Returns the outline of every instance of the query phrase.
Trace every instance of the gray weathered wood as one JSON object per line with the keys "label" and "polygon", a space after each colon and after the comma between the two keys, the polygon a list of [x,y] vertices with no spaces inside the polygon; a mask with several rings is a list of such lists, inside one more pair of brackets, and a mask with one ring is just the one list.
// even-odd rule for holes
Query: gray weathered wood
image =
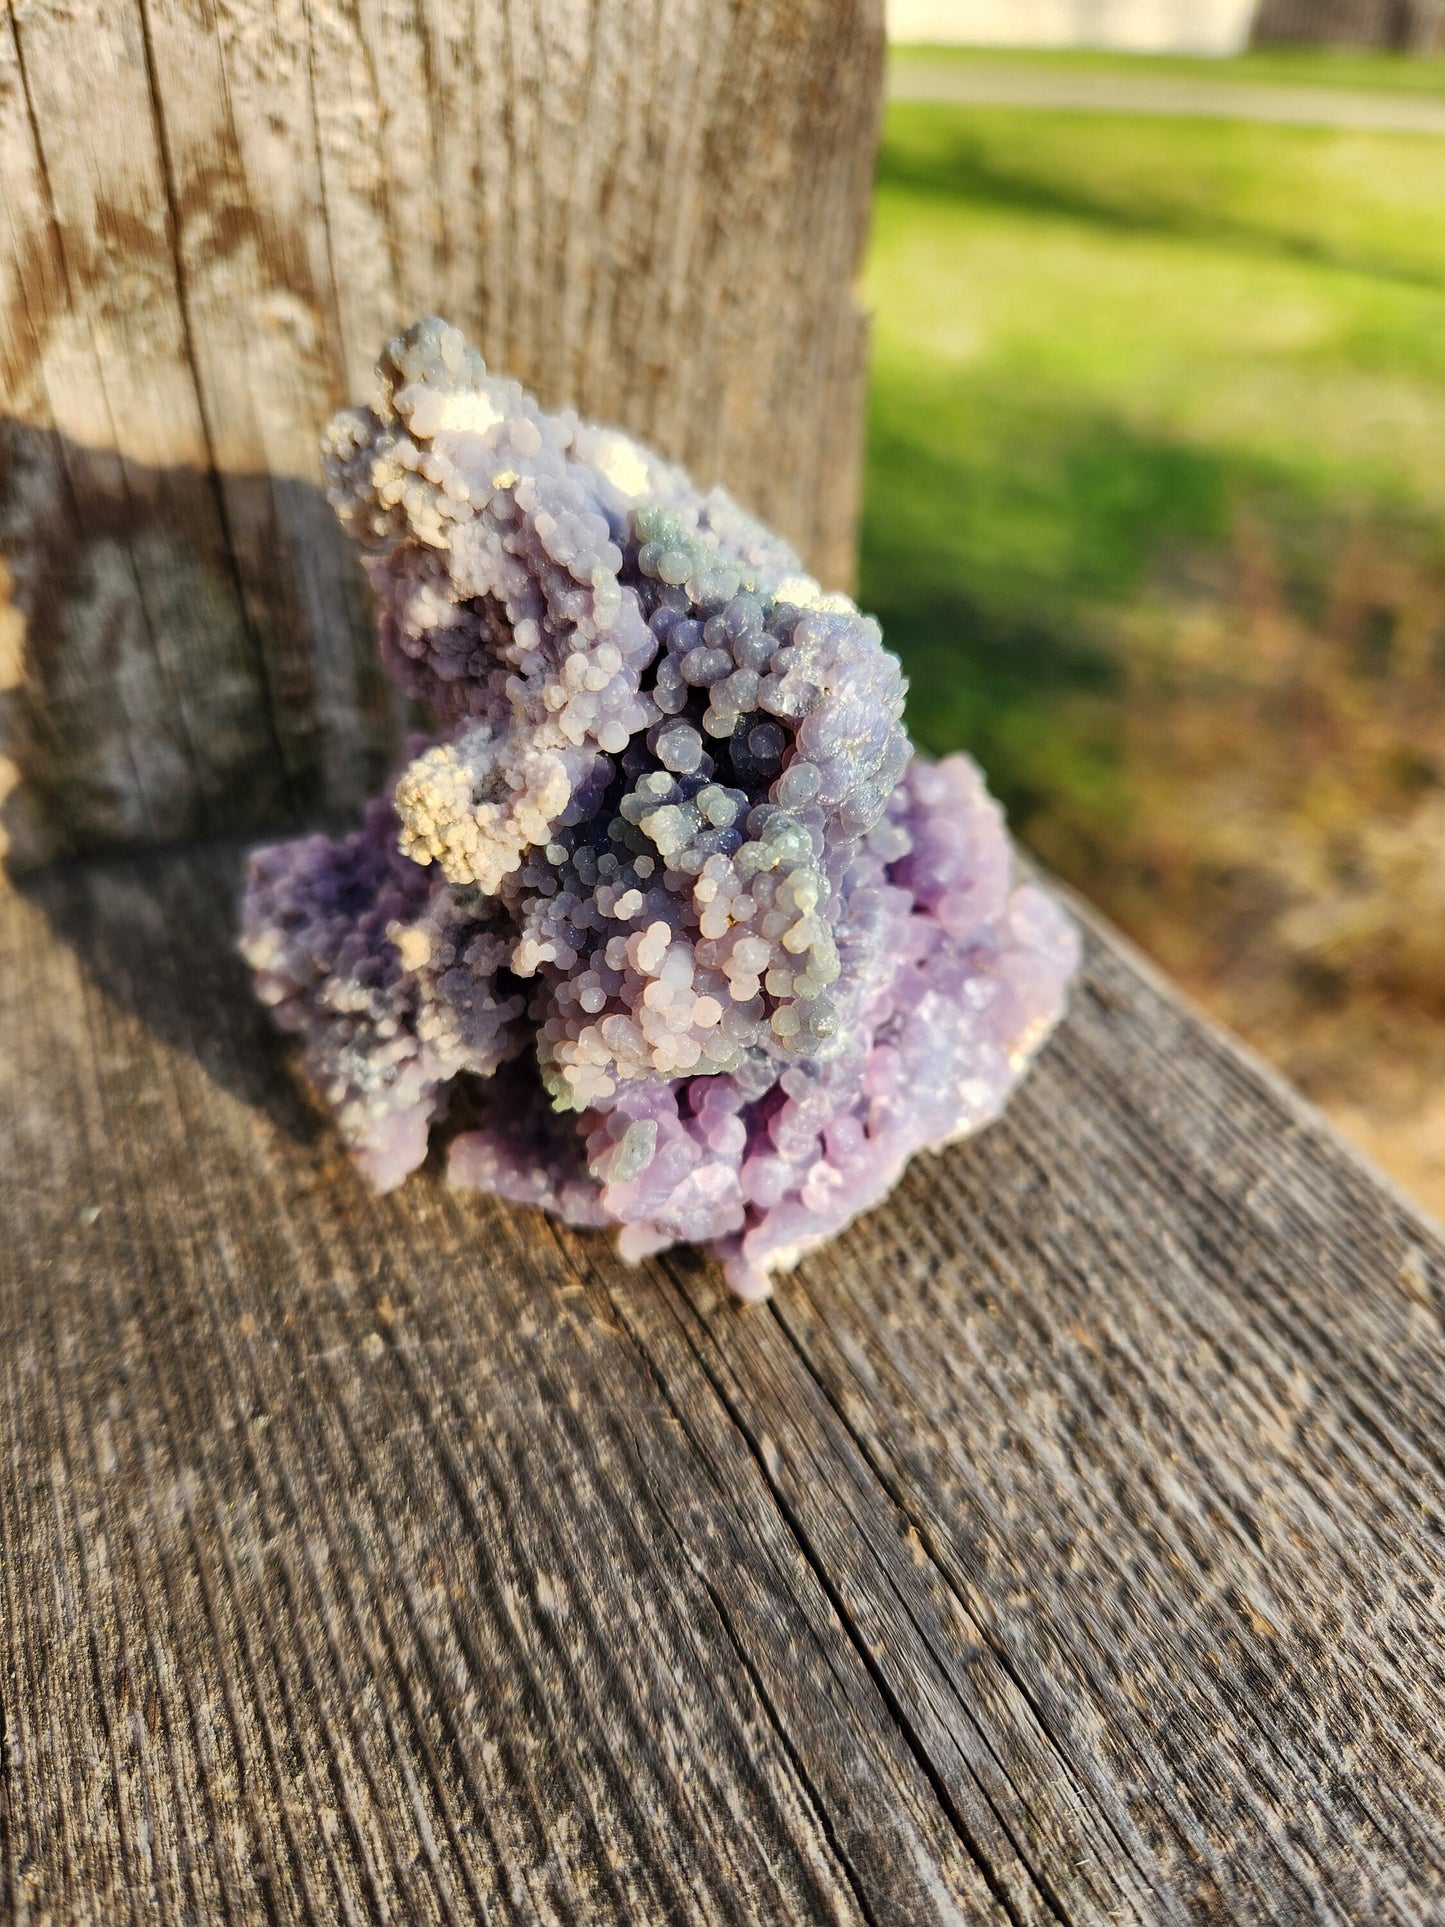
{"label": "gray weathered wood", "polygon": [[623,424],[732,491],[792,537],[820,575],[843,582],[852,569],[865,337],[853,284],[863,247],[881,87],[882,0],[332,0],[11,0],[0,8],[0,716],[0,769],[13,864],[355,808],[393,753],[401,717],[377,667],[360,573],[320,494],[316,437],[334,407],[370,395],[372,362],[387,335],[421,313],[443,311],[546,401]]}
{"label": "gray weathered wood", "polygon": [[895,1199],[802,1266],[767,1308],[741,1310],[685,1255],[627,1272],[607,1245],[417,1177],[388,1199],[371,1197],[299,1097],[229,947],[236,853],[223,846],[45,876],[0,914],[0,1917],[28,1922],[345,1921],[802,1922],[1431,1922],[1445,1917],[1445,1464],[1441,1449],[1445,1249],[1308,1111],[1096,936],[1072,1014],[1003,1121],[970,1145],[914,1165]]}

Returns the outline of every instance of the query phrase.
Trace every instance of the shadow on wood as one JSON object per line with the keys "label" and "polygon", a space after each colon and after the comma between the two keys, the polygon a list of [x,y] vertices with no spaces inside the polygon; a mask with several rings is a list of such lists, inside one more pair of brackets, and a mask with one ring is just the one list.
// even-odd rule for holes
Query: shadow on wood
{"label": "shadow on wood", "polygon": [[[285,478],[149,468],[11,419],[0,421],[0,583],[9,618],[0,682],[0,754],[15,766],[3,816],[14,870],[84,850],[254,830],[355,811],[380,781],[400,739],[401,707],[377,660],[368,593],[353,544],[341,534],[320,487]],[[265,547],[271,561],[263,585],[243,582],[233,559],[240,527],[250,548]]]}
{"label": "shadow on wood", "polygon": [[[326,1127],[289,1068],[293,1049],[252,994],[250,974],[236,949],[244,846],[236,842],[206,845],[194,861],[183,866],[165,854],[89,864],[82,870],[45,870],[19,880],[19,896],[47,919],[53,941],[66,948],[109,1007],[140,1024],[164,1051],[186,1053],[222,1093],[265,1114],[271,1125],[297,1145],[315,1145]],[[178,973],[173,962],[179,948],[188,961]],[[224,1007],[228,1021],[217,1025],[214,1013]]]}

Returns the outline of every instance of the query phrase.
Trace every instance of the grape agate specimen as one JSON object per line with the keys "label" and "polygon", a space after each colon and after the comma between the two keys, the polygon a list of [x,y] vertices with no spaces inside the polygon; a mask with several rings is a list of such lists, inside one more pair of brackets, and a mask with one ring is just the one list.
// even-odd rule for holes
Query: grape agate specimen
{"label": "grape agate specimen", "polygon": [[1078,951],[1073,927],[1043,890],[1014,880],[1002,816],[968,759],[918,760],[901,726],[905,682],[874,621],[809,578],[784,542],[624,434],[542,411],[515,383],[493,377],[456,329],[428,319],[386,348],[375,407],[339,414],[323,442],[332,504],[367,554],[386,668],[440,723],[349,837],[310,836],[255,852],[246,886],[242,945],[261,997],[302,1044],[304,1071],[374,1185],[392,1187],[419,1163],[460,1079],[481,1122],[450,1140],[449,1177],[587,1226],[615,1226],[631,1260],[683,1240],[711,1245],[745,1299],[889,1191],[914,1151],[959,1139],[994,1117],[1060,1012]]}

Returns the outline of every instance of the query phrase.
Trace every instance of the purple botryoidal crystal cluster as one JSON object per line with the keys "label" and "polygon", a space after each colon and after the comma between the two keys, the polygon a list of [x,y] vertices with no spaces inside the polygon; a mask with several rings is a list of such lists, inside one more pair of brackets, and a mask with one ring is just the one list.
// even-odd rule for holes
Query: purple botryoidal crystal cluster
{"label": "purple botryoidal crystal cluster", "polygon": [[440,723],[349,837],[311,836],[255,852],[245,892],[242,945],[261,997],[302,1044],[304,1071],[369,1179],[387,1189],[417,1166],[459,1080],[472,1085],[473,1124],[449,1142],[449,1178],[588,1226],[620,1226],[620,1250],[632,1260],[682,1240],[712,1245],[741,1297],[766,1296],[773,1276],[887,1193],[916,1149],[947,1145],[993,1118],[1060,1012],[1078,951],[1073,927],[1042,889],[1015,882],[1002,815],[967,758],[919,761],[901,726],[905,684],[875,622],[807,576],[789,548],[736,506],[623,434],[543,411],[514,383],[493,377],[456,329],[429,319],[387,346],[375,407],[339,414],[323,442],[332,504],[367,556],[386,668]]}

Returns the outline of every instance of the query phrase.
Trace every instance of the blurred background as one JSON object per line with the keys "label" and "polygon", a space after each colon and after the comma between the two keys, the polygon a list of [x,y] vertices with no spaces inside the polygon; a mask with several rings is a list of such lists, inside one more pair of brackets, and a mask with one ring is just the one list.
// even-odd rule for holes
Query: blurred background
{"label": "blurred background", "polygon": [[890,89],[867,285],[875,332],[860,589],[911,674],[911,728],[935,752],[965,746],[982,761],[1025,843],[1105,909],[1189,991],[1281,1067],[1369,1154],[1439,1217],[1445,1214],[1445,4],[1428,0],[897,0],[890,8]]}

